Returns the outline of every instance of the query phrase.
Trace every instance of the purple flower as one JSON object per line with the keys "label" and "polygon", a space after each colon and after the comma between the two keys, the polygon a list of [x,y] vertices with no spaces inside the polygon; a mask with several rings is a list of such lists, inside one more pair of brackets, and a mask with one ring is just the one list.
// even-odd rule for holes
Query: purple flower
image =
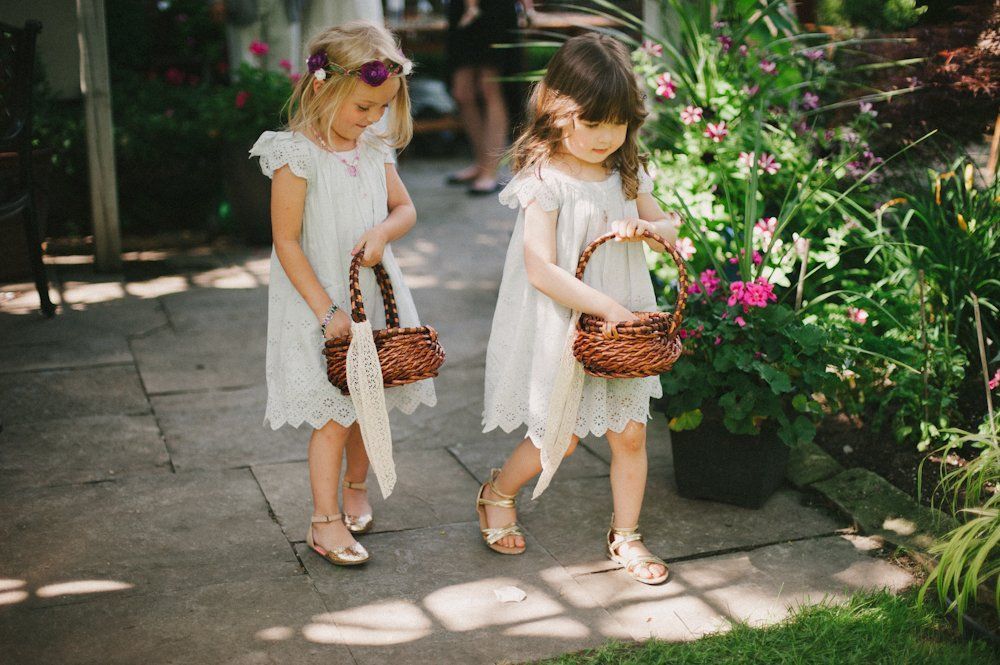
{"label": "purple flower", "polygon": [[810,109],[816,109],[819,104],[819,96],[811,92],[805,92],[802,99],[802,104],[803,108]]}
{"label": "purple flower", "polygon": [[721,44],[723,53],[728,53],[731,48],[732,44],[732,38],[726,35],[719,35],[716,40]]}
{"label": "purple flower", "polygon": [[868,114],[875,118],[878,114],[878,112],[874,110],[872,103],[867,101],[863,101],[859,103],[859,112],[862,114]]}
{"label": "purple flower", "polygon": [[835,137],[835,132],[831,129],[827,129],[824,133],[824,138],[827,142],[832,141]]}
{"label": "purple flower", "polygon": [[824,53],[821,49],[805,50],[802,54],[808,59],[814,61],[818,61],[824,57]]}
{"label": "purple flower", "polygon": [[359,78],[366,84],[373,87],[377,87],[384,83],[389,76],[389,72],[385,64],[379,60],[372,60],[362,65],[359,69]]}
{"label": "purple flower", "polygon": [[807,133],[809,128],[808,123],[803,119],[793,124],[793,129],[797,135],[803,135]]}
{"label": "purple flower", "polygon": [[317,71],[326,67],[328,63],[328,57],[326,51],[320,51],[310,56],[307,61],[307,67],[310,74],[312,74]]}
{"label": "purple flower", "polygon": [[745,57],[747,56],[749,51],[748,46],[744,44],[739,47],[738,52],[740,56]]}
{"label": "purple flower", "polygon": [[763,73],[773,75],[777,73],[777,67],[775,63],[769,60],[763,59],[759,64],[759,68]]}

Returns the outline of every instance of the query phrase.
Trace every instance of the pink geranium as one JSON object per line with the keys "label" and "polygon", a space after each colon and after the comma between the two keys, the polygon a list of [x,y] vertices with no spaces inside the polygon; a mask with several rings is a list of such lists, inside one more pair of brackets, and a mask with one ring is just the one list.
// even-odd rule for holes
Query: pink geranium
{"label": "pink geranium", "polygon": [[867,311],[863,309],[852,307],[848,307],[847,311],[848,317],[851,321],[860,325],[863,325],[867,322],[869,315]]}
{"label": "pink geranium", "polygon": [[760,277],[752,282],[733,281],[730,285],[730,295],[727,301],[728,306],[741,305],[745,314],[752,307],[764,308],[771,302],[777,302],[777,297],[774,293],[773,286],[766,278]]}
{"label": "pink geranium", "polygon": [[758,160],[758,166],[765,172],[772,175],[778,172],[781,167],[781,163],[777,162],[774,156],[763,152]]}
{"label": "pink geranium", "polygon": [[712,123],[707,123],[707,126],[703,133],[705,137],[710,138],[717,143],[721,142],[729,133],[724,120],[716,124]]}
{"label": "pink geranium", "polygon": [[268,44],[264,42],[258,40],[254,40],[249,46],[250,53],[256,56],[264,56],[269,52],[270,48]]}
{"label": "pink geranium", "polygon": [[753,232],[755,236],[761,239],[764,244],[769,243],[775,232],[778,221],[777,218],[772,216],[767,218],[762,218],[756,222]]}
{"label": "pink geranium", "polygon": [[656,83],[656,95],[662,98],[673,99],[676,95],[677,85],[672,81],[672,77],[670,73],[664,73],[657,78]]}
{"label": "pink geranium", "polygon": [[1000,369],[998,369],[992,378],[988,381],[989,389],[992,390],[996,390],[1000,385]]}
{"label": "pink geranium", "polygon": [[652,57],[660,57],[663,53],[663,49],[662,45],[651,40],[645,40],[642,44],[641,51]]}
{"label": "pink geranium", "polygon": [[741,316],[737,316],[734,318],[734,322],[740,327],[745,327],[746,323],[745,319]]}
{"label": "pink geranium", "polygon": [[279,66],[286,71],[290,72],[292,66],[291,62],[287,59],[283,59],[279,62]]}
{"label": "pink geranium", "polygon": [[703,108],[689,105],[680,111],[680,118],[684,125],[690,125],[699,122],[703,116]]}
{"label": "pink geranium", "polygon": [[250,92],[244,90],[240,90],[237,94],[235,98],[235,106],[238,110],[244,108],[246,104],[249,100],[251,96]]}

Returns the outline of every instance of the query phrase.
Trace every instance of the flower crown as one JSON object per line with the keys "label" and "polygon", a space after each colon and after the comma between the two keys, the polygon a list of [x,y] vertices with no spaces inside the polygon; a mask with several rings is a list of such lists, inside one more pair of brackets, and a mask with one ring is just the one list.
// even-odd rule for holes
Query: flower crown
{"label": "flower crown", "polygon": [[378,87],[391,77],[397,75],[408,76],[412,69],[412,63],[408,61],[401,65],[394,62],[387,64],[379,60],[372,60],[354,69],[349,70],[329,61],[326,51],[320,51],[307,58],[307,66],[310,74],[320,81],[324,81],[330,72],[358,78],[369,86]]}

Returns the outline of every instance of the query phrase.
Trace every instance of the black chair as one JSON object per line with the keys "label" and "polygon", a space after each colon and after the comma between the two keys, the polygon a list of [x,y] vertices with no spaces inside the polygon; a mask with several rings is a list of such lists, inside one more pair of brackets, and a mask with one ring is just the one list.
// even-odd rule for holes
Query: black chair
{"label": "black chair", "polygon": [[18,162],[18,177],[0,183],[0,219],[21,215],[36,287],[40,300],[42,313],[47,317],[52,317],[56,310],[49,297],[48,282],[42,257],[40,234],[35,199],[32,145],[32,89],[37,37],[42,27],[40,22],[28,20],[23,29],[0,23],[0,152],[16,153]]}

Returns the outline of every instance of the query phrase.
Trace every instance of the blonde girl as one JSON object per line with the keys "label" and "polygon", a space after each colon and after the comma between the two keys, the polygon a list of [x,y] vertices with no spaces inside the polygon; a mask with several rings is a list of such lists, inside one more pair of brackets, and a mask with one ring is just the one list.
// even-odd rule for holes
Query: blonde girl
{"label": "blonde girl", "polygon": [[[412,134],[406,78],[412,66],[391,34],[370,22],[356,21],[322,31],[308,45],[307,73],[297,82],[289,102],[289,124],[286,131],[264,133],[252,148],[251,155],[259,157],[262,171],[272,179],[272,227],[274,244],[270,272],[266,374],[268,393],[265,420],[271,427],[308,425],[312,430],[308,451],[309,471],[314,510],[306,541],[314,551],[336,565],[356,565],[369,560],[369,554],[353,535],[371,530],[373,519],[365,482],[371,464],[385,496],[396,479],[386,426],[374,444],[368,429],[363,440],[354,401],[329,384],[322,350],[323,340],[351,333],[348,271],[353,255],[363,251],[362,266],[383,263],[393,284],[402,326],[419,326],[417,312],[389,244],[412,230],[416,220],[415,208],[396,170],[392,148],[404,148]],[[410,413],[420,404],[434,405],[436,397],[430,380],[384,390],[385,406]],[[381,295],[371,271],[362,270],[360,283],[368,317],[375,329],[385,325]],[[389,130],[382,136],[372,126],[391,108]],[[342,462],[345,456],[342,514],[338,499]]]}
{"label": "blonde girl", "polygon": [[[593,314],[612,322],[633,320],[632,311],[656,309],[656,300],[639,235],[651,230],[672,243],[680,218],[664,213],[651,195],[652,183],[638,149],[637,135],[645,116],[644,97],[634,75],[628,50],[613,38],[588,33],[568,40],[551,59],[544,79],[532,92],[527,126],[511,150],[514,178],[499,196],[501,202],[520,211],[509,247],[486,358],[484,432],[500,426],[506,433],[527,425],[527,434],[508,459],[480,489],[476,502],[483,538],[491,549],[504,554],[521,554],[525,548],[524,533],[516,523],[515,496],[523,485],[541,472],[534,496],[543,492],[560,461],[571,453],[582,436],[606,436],[611,450],[612,522],[605,541],[606,553],[640,583],[657,584],[667,579],[667,565],[647,550],[637,529],[647,475],[646,430],[650,399],[662,395],[658,377],[613,380],[585,376],[567,351],[578,312]],[[611,230],[617,239],[594,253],[583,280],[575,279],[575,267],[581,252],[591,240]],[[663,248],[645,239],[655,250]]]}

